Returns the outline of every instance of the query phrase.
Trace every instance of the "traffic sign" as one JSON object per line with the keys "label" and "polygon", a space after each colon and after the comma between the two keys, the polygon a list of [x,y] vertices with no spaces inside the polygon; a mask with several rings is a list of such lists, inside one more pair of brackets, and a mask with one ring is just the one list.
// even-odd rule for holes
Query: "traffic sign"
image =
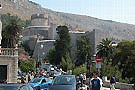
{"label": "traffic sign", "polygon": [[98,57],[96,57],[96,62],[99,63],[97,62],[102,62],[102,58]]}
{"label": "traffic sign", "polygon": [[96,68],[101,68],[101,62],[97,62],[96,64]]}

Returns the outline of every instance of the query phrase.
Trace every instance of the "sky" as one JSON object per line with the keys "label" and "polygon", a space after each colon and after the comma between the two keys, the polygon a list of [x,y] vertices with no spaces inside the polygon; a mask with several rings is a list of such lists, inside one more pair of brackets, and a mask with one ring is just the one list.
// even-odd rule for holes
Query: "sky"
{"label": "sky", "polygon": [[42,7],[50,9],[57,11],[69,13],[85,15],[94,17],[106,20],[112,20],[114,21],[126,23],[133,24],[135,25],[135,0],[30,0],[33,1],[41,5]]}

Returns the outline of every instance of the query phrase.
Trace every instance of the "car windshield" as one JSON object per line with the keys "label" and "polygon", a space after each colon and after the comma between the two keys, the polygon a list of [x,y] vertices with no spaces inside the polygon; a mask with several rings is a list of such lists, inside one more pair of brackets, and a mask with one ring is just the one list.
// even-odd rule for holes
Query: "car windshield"
{"label": "car windshield", "polygon": [[36,79],[33,79],[29,82],[33,83],[36,83],[41,81],[41,79],[39,78],[34,78]]}
{"label": "car windshield", "polygon": [[54,74],[60,74],[60,72],[54,71]]}
{"label": "car windshield", "polygon": [[60,76],[56,77],[53,84],[56,85],[71,85],[76,83],[75,77],[73,76]]}

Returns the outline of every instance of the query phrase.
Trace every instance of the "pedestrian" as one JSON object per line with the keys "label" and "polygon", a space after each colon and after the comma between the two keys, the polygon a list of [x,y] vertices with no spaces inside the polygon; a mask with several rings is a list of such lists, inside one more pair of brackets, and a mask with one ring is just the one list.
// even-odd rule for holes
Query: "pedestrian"
{"label": "pedestrian", "polygon": [[110,82],[110,90],[115,90],[115,85],[116,81],[115,77],[111,77]]}
{"label": "pedestrian", "polygon": [[83,76],[83,82],[87,81],[86,80],[86,73],[84,73]]}
{"label": "pedestrian", "polygon": [[102,83],[103,85],[102,80],[98,77],[98,73],[99,72],[95,71],[93,72],[93,76],[91,80],[90,81],[90,90],[102,90]]}
{"label": "pedestrian", "polygon": [[31,79],[31,75],[29,71],[28,76],[28,83]]}
{"label": "pedestrian", "polygon": [[83,76],[84,78],[83,74],[80,74],[80,76],[81,88],[83,85]]}

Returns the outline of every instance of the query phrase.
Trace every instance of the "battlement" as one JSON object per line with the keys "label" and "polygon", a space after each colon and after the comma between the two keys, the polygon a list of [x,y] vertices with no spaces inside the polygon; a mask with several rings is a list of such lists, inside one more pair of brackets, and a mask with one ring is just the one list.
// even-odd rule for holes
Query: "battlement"
{"label": "battlement", "polygon": [[39,18],[43,18],[41,19],[45,18],[48,19],[48,15],[46,14],[34,14],[31,16],[31,20]]}

